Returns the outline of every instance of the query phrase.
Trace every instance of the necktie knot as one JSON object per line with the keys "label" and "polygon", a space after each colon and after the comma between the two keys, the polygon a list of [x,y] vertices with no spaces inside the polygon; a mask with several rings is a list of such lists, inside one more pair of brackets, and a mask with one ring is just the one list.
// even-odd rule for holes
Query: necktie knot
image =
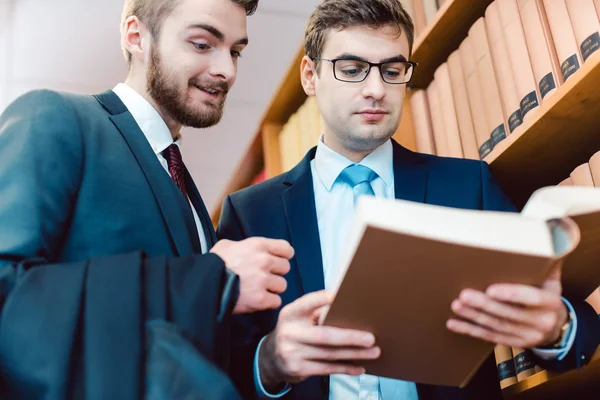
{"label": "necktie knot", "polygon": [[173,143],[162,152],[162,154],[166,161],[168,166],[170,175],[183,194],[187,203],[187,192],[185,184],[185,166],[183,162],[181,152],[178,145]]}
{"label": "necktie knot", "polygon": [[375,195],[371,185],[371,182],[378,176],[376,172],[366,166],[355,164],[344,169],[340,174],[339,179],[349,185],[353,188],[354,200],[355,204],[359,196],[364,195]]}

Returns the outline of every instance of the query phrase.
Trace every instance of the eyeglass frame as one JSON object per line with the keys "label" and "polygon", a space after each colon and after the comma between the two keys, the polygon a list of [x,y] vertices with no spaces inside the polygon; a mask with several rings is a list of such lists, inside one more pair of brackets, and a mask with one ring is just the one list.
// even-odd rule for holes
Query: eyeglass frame
{"label": "eyeglass frame", "polygon": [[[332,63],[333,73],[335,79],[342,82],[353,83],[359,83],[364,82],[369,75],[372,67],[377,67],[381,78],[383,82],[393,85],[397,85],[408,84],[414,75],[414,71],[411,75],[410,79],[405,82],[397,83],[393,83],[389,82],[383,77],[383,73],[381,67],[382,65],[397,62],[408,64],[414,69],[419,64],[413,61],[389,61],[378,63],[372,63],[366,60],[360,59],[339,58],[335,59],[328,59],[317,57],[310,59],[314,62],[316,60],[331,62]],[[359,81],[353,81],[343,80],[338,78],[336,72],[335,63],[339,61],[354,61],[366,63],[369,67],[364,77]]]}

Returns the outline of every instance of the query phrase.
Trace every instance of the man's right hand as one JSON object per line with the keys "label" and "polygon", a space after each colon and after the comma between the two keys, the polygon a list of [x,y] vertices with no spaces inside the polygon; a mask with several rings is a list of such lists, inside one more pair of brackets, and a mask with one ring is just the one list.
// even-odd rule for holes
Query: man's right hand
{"label": "man's right hand", "polygon": [[337,374],[360,375],[365,373],[365,369],[350,362],[356,360],[369,360],[379,358],[380,348],[375,346],[375,338],[373,334],[366,332],[316,325],[324,306],[330,305],[332,295],[324,290],[307,294],[286,306],[281,310],[275,331],[268,335],[262,344],[259,355],[259,368],[261,380],[267,391],[274,392],[278,390],[286,383],[297,383],[311,376]]}
{"label": "man's right hand", "polygon": [[240,291],[239,298],[233,311],[234,314],[248,313],[268,309],[275,309],[281,305],[281,299],[279,295],[285,291],[287,283],[283,276],[289,272],[290,267],[289,260],[294,256],[294,251],[288,241],[254,237],[237,242],[226,240],[222,240],[216,243],[210,251],[220,257],[224,262],[226,267],[239,276],[240,282]]}

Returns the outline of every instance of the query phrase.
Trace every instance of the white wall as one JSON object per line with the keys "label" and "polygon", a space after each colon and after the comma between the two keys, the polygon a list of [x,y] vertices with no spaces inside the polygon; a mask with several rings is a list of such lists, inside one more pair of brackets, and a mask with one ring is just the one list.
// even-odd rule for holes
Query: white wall
{"label": "white wall", "polygon": [[[6,104],[27,91],[38,88],[46,88],[81,93],[97,93],[111,88],[126,77],[126,65],[119,46],[119,24],[123,0],[0,0],[0,113]],[[250,43],[241,60],[237,82],[229,95],[223,120],[218,126],[203,130],[186,129],[184,133],[184,158],[210,210],[221,205],[216,203],[256,131],[258,123],[301,43],[307,17],[319,0],[261,0],[257,13],[248,20]]]}

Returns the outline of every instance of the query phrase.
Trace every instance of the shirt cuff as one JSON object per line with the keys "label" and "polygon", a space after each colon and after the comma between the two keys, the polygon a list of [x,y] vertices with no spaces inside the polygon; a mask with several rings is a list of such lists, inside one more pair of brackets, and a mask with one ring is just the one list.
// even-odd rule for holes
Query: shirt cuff
{"label": "shirt cuff", "polygon": [[256,350],[254,360],[254,377],[255,389],[259,398],[262,399],[277,399],[282,397],[288,393],[291,389],[291,385],[289,383],[277,394],[271,394],[266,391],[262,384],[260,375],[259,364],[259,354],[261,346],[266,337],[265,335],[259,343]]}
{"label": "shirt cuff", "polygon": [[560,361],[568,354],[572,347],[574,343],[576,335],[577,329],[577,318],[573,308],[569,301],[563,297],[562,299],[572,317],[571,323],[569,329],[567,333],[568,338],[564,347],[560,348],[552,349],[546,349],[532,348],[531,350],[535,355],[544,360],[556,360]]}

